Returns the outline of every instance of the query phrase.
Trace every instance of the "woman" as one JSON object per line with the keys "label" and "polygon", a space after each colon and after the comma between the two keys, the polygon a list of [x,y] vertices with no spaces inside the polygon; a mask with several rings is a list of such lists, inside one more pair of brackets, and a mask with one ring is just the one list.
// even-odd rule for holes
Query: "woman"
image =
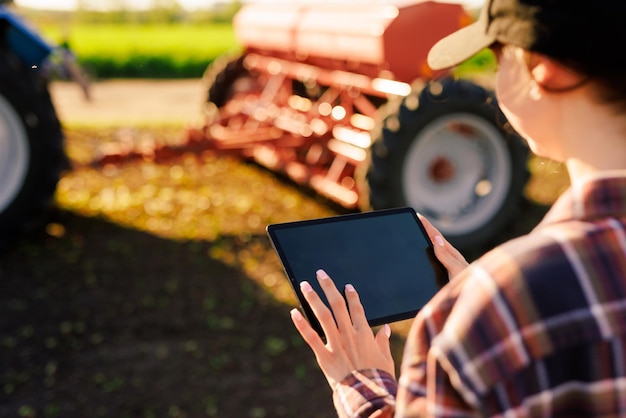
{"label": "woman", "polygon": [[492,48],[499,62],[495,85],[500,107],[516,130],[526,139],[534,153],[565,163],[572,186],[559,198],[539,226],[529,234],[499,246],[468,266],[461,255],[426,221],[438,257],[449,270],[451,281],[417,314],[407,340],[399,380],[395,380],[387,325],[374,335],[366,323],[356,288],[345,287],[346,302],[322,269],[316,274],[337,322],[307,282],[301,288],[322,326],[328,341],[322,341],[296,309],[291,314],[295,326],[311,348],[330,385],[338,415],[387,417],[460,416],[626,416],[626,55],[617,49],[626,44],[626,2],[615,0],[488,0],[478,21],[444,39],[432,48],[428,62],[435,70],[456,65],[485,47]]}

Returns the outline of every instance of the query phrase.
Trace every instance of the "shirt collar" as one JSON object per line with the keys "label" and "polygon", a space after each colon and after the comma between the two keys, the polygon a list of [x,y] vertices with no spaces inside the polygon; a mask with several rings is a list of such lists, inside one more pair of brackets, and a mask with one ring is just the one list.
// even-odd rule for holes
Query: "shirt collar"
{"label": "shirt collar", "polygon": [[626,169],[617,172],[607,173],[599,176],[589,177],[572,184],[557,200],[537,228],[552,224],[572,220],[590,220],[609,217],[626,217]]}

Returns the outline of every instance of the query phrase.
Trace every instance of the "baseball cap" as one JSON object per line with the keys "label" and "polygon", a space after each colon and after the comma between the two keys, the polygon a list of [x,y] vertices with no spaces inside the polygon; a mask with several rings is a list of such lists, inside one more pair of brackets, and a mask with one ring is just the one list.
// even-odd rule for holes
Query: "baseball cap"
{"label": "baseball cap", "polygon": [[449,68],[461,63],[495,42],[514,45],[549,56],[591,75],[605,75],[611,73],[623,73],[626,67],[626,54],[618,50],[617,45],[624,45],[626,41],[626,0],[486,0],[478,19],[473,23],[442,39],[431,48],[428,57],[428,65],[435,70]]}

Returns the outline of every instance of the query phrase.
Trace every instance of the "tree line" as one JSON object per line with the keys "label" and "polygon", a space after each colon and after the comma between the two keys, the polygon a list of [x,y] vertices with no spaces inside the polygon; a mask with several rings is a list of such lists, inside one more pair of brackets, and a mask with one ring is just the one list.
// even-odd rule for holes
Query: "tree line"
{"label": "tree line", "polygon": [[41,22],[60,21],[71,21],[85,23],[144,23],[148,24],[189,23],[230,23],[233,17],[242,6],[242,2],[237,0],[217,2],[204,9],[190,11],[183,8],[177,0],[152,0],[148,8],[139,10],[128,6],[127,0],[78,0],[76,9],[72,11],[57,11],[25,9],[19,11],[30,19]]}
{"label": "tree line", "polygon": [[79,0],[76,14],[80,21],[92,23],[125,23],[129,22],[140,23],[171,23],[204,22],[231,22],[234,15],[241,7],[241,1],[219,2],[206,9],[191,11],[185,10],[177,0],[153,0],[150,8],[140,11],[129,8],[124,0],[109,0],[112,7],[107,10],[97,9],[91,6],[92,0]]}

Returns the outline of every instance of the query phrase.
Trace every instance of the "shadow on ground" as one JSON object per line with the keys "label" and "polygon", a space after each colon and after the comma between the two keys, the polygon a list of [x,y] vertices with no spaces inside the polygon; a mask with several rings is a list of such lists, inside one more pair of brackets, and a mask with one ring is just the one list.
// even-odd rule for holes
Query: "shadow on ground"
{"label": "shadow on ground", "polygon": [[289,307],[279,302],[240,272],[208,257],[211,242],[179,242],[124,228],[96,218],[84,218],[68,212],[59,211],[53,214],[53,221],[66,227],[65,233],[60,239],[42,232],[29,237],[0,261],[0,416],[5,417],[277,417],[281,416],[316,417],[331,416],[333,411],[328,388],[309,350],[295,332],[288,316]]}
{"label": "shadow on ground", "polygon": [[[0,374],[0,417],[281,417],[326,417],[334,415],[328,387],[311,353],[294,330],[287,313],[290,307],[280,302],[240,271],[209,257],[212,242],[203,241],[180,242],[125,228],[98,218],[86,218],[62,210],[52,214],[51,222],[66,225],[64,235],[56,238],[42,231],[24,239],[18,247],[0,259]],[[525,218],[541,216],[546,208],[532,207]],[[394,339],[396,359],[401,353],[402,339]],[[225,238],[236,241],[237,236]]]}

